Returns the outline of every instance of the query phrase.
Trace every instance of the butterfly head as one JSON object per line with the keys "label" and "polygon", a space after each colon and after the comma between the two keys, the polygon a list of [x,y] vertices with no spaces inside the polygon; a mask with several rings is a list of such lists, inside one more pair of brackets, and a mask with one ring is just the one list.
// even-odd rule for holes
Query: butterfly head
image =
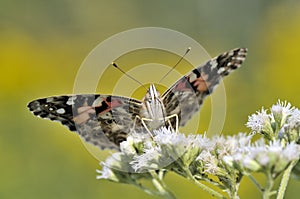
{"label": "butterfly head", "polygon": [[149,90],[148,90],[146,95],[145,97],[145,101],[152,102],[156,101],[160,96],[159,92],[157,91],[154,85],[155,84],[150,84]]}

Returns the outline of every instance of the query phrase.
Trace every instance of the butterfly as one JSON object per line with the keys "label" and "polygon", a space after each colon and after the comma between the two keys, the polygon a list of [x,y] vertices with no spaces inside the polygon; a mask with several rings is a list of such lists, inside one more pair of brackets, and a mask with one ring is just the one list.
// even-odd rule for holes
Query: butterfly
{"label": "butterfly", "polygon": [[169,126],[177,130],[179,126],[184,126],[193,115],[198,112],[205,98],[211,94],[222,78],[241,66],[245,59],[247,52],[247,48],[237,48],[222,54],[210,60],[191,71],[176,82],[161,95],[157,91],[155,85],[151,84],[144,98],[141,100],[119,96],[96,94],[68,95],[56,96],[34,100],[28,104],[29,110],[36,116],[60,122],[71,130],[77,132],[85,141],[94,145],[102,149],[114,149],[118,150],[120,143],[126,139],[133,128],[136,133],[142,133],[160,128],[164,126]]}

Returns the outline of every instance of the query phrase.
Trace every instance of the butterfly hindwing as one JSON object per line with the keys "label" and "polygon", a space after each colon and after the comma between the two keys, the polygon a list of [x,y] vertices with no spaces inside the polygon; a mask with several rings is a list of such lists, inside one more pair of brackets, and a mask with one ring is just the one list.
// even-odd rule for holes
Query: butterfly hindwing
{"label": "butterfly hindwing", "polygon": [[139,115],[141,107],[141,102],[130,98],[107,95],[101,95],[88,94],[84,95],[76,95],[58,96],[34,100],[28,104],[29,109],[37,116],[48,119],[61,122],[62,124],[66,126],[72,131],[78,132],[86,141],[95,145],[102,149],[107,148],[118,148],[120,142],[125,140],[133,125],[136,115]]}
{"label": "butterfly hindwing", "polygon": [[[245,59],[247,52],[247,48],[239,48],[224,53],[210,60],[204,64],[195,69],[180,79],[163,94],[162,97],[163,103],[165,107],[167,115],[172,115],[177,114],[179,119],[179,125],[181,126],[185,125],[188,120],[197,112],[198,112],[204,100],[207,96],[211,94],[214,89],[219,83],[222,78],[230,73],[234,70],[241,66],[241,65]],[[171,122],[174,124],[174,121]]]}

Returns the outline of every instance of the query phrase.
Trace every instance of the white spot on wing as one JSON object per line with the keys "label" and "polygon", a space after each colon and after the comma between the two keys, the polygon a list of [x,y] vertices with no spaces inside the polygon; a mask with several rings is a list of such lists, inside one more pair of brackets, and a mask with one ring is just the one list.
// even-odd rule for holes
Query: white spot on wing
{"label": "white spot on wing", "polygon": [[230,66],[234,64],[232,62],[228,62],[227,65],[228,66]]}
{"label": "white spot on wing", "polygon": [[235,57],[236,60],[244,61],[245,59],[245,57]]}
{"label": "white spot on wing", "polygon": [[221,68],[216,72],[219,74],[220,74],[226,70],[223,66],[222,68]]}
{"label": "white spot on wing", "polygon": [[99,97],[97,98],[96,98],[92,105],[93,106],[98,106],[102,104],[103,100],[103,98]]}
{"label": "white spot on wing", "polygon": [[230,55],[230,57],[234,55],[234,51],[230,51],[228,54],[229,57]]}
{"label": "white spot on wing", "polygon": [[197,78],[197,75],[195,73],[191,73],[189,76],[189,81],[192,82]]}
{"label": "white spot on wing", "polygon": [[48,103],[53,101],[53,97],[50,97],[46,99],[47,104]]}
{"label": "white spot on wing", "polygon": [[59,114],[64,114],[65,113],[65,109],[61,108],[55,111]]}
{"label": "white spot on wing", "polygon": [[65,103],[68,105],[74,105],[74,103],[75,105],[74,100],[76,100],[76,96],[72,96],[70,97],[69,97],[68,101]]}
{"label": "white spot on wing", "polygon": [[216,60],[214,59],[210,61],[211,66],[211,70],[212,69],[216,68],[218,64]]}
{"label": "white spot on wing", "polygon": [[238,52],[238,55],[241,56],[246,56],[246,54],[247,54],[245,50],[242,50]]}

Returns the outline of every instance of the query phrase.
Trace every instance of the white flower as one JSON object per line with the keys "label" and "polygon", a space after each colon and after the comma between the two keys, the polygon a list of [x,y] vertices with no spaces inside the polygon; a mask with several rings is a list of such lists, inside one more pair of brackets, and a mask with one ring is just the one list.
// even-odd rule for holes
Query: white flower
{"label": "white flower", "polygon": [[239,133],[239,134],[231,136],[225,136],[227,137],[221,136],[217,136],[213,138],[213,142],[215,142],[215,150],[217,150],[217,154],[221,157],[226,155],[235,153],[236,151],[240,150],[241,147],[244,147],[249,145],[252,137],[252,135],[247,135],[243,133]]}
{"label": "white flower", "polygon": [[273,105],[271,108],[271,112],[275,120],[279,125],[281,128],[286,121],[286,120],[292,113],[295,108],[291,106],[291,104],[286,101],[282,102],[283,101],[278,100],[277,104]]}
{"label": "white flower", "polygon": [[[134,160],[130,163],[135,171],[144,172],[148,170],[152,170],[161,169],[159,168],[163,166],[161,164],[160,166],[160,161],[162,154],[161,148],[158,146],[154,146],[156,147],[146,148],[145,147],[144,152],[143,154],[134,156]],[[166,166],[165,164],[164,166]]]}
{"label": "white flower", "polygon": [[235,153],[231,155],[226,156],[223,158],[224,162],[228,164],[229,166],[238,165],[238,169],[245,173],[245,172],[262,171],[262,172],[270,170],[272,167],[272,172],[276,174],[280,172],[285,169],[287,165],[291,163],[291,161],[298,160],[300,155],[300,146],[294,143],[287,144],[286,146],[282,145],[280,141],[275,141],[271,142],[267,145],[262,138],[261,140],[256,141],[253,145],[249,146],[241,147],[241,149]]}
{"label": "white flower", "polygon": [[198,136],[194,135],[185,136],[184,134],[174,132],[173,130],[164,127],[154,131],[154,136],[152,141],[148,141],[144,143],[144,150],[142,154],[137,154],[134,159],[131,163],[134,170],[139,172],[147,170],[160,169],[164,168],[177,160],[186,165],[189,165],[195,158],[198,154],[199,149],[196,145],[197,140]]}
{"label": "white flower", "polygon": [[102,162],[101,166],[102,164],[102,170],[97,170],[95,171],[101,175],[97,175],[96,178],[97,179],[104,179],[113,181],[117,182],[119,181],[118,179],[112,170],[104,164]]}
{"label": "white flower", "polygon": [[290,103],[286,101],[282,101],[278,100],[277,104],[273,105],[271,108],[271,112],[275,114],[281,113],[286,115],[290,115],[291,113],[295,108],[291,106],[291,104]]}
{"label": "white flower", "polygon": [[137,140],[130,136],[128,136],[128,138],[124,141],[120,143],[120,149],[122,153],[129,155],[134,155],[136,154],[136,150],[134,146],[134,144],[140,141],[141,140]]}
{"label": "white flower", "polygon": [[270,115],[266,113],[266,109],[265,111],[263,107],[261,111],[262,112],[257,111],[257,114],[252,114],[252,115],[248,117],[248,121],[246,125],[248,127],[252,129],[253,131],[260,132],[262,131],[264,126],[270,121],[269,116]]}
{"label": "white flower", "polygon": [[239,133],[239,134],[231,136],[227,136],[226,139],[225,144],[231,153],[235,153],[234,152],[239,150],[241,148],[239,147],[244,147],[249,145],[252,137],[252,135],[247,135],[243,133]]}
{"label": "white flower", "polygon": [[172,145],[176,146],[180,145],[186,147],[192,145],[195,139],[195,135],[189,135],[187,138],[184,134],[178,133],[175,132],[170,129],[164,127],[162,128],[154,131],[155,137],[154,135],[153,141],[160,145]]}
{"label": "white flower", "polygon": [[245,169],[244,173],[248,174],[246,173],[250,170],[251,171],[259,171],[257,170],[261,169],[261,165],[260,165],[255,161],[251,158],[246,156],[244,157],[241,159],[240,158],[241,164]]}
{"label": "white flower", "polygon": [[198,134],[198,136],[197,134],[194,140],[194,145],[198,147],[201,151],[204,150],[210,150],[214,147],[215,143],[210,140],[212,139],[207,138],[205,134],[203,135]]}
{"label": "white flower", "polygon": [[300,126],[300,110],[298,109],[294,109],[291,114],[287,121],[288,126],[292,129],[297,128]]}
{"label": "white flower", "polygon": [[101,162],[100,165],[102,166],[102,170],[95,170],[98,171],[96,172],[102,174],[95,177],[98,179],[105,179],[117,182],[123,181],[121,180],[123,179],[119,179],[115,173],[116,172],[120,171],[124,171],[123,165],[121,159],[122,155],[123,154],[118,152],[113,154],[106,159],[105,162]]}
{"label": "white flower", "polygon": [[[172,161],[168,163],[173,162],[179,158],[181,158],[187,161],[191,161],[191,156],[198,155],[198,150],[200,149],[196,147],[197,143],[196,144],[197,136],[195,135],[191,135],[187,136],[183,135],[185,134],[177,133],[169,129],[163,128],[159,129],[161,130],[155,131],[156,135],[154,136],[153,140],[156,144],[160,146],[162,151],[163,151],[163,155],[164,159]],[[166,162],[165,160],[163,161]]]}
{"label": "white flower", "polygon": [[220,169],[219,170],[218,163],[218,159],[214,155],[209,152],[211,151],[203,150],[196,159],[198,161],[202,161],[200,162],[204,163],[204,167],[205,171],[211,174],[217,174]]}
{"label": "white flower", "polygon": [[300,156],[300,145],[297,144],[293,142],[289,144],[284,148],[282,155],[289,161],[292,161],[298,159]]}
{"label": "white flower", "polygon": [[104,163],[101,163],[107,167],[118,170],[122,170],[122,164],[121,159],[122,159],[121,157],[123,154],[119,152],[115,153],[114,153],[106,159]]}

